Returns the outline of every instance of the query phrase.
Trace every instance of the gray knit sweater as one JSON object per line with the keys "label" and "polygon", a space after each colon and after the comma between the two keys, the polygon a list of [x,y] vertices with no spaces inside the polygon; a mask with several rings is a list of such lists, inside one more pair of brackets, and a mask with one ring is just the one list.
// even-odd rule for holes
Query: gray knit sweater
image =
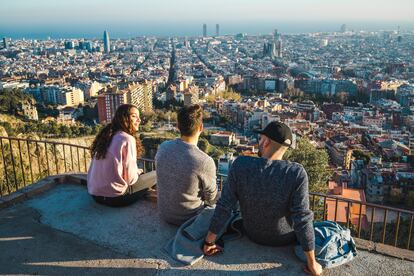
{"label": "gray knit sweater", "polygon": [[223,228],[237,202],[239,202],[245,232],[250,239],[260,244],[277,246],[291,243],[295,241],[295,235],[305,251],[313,250],[315,241],[313,225],[313,212],[309,209],[308,178],[304,169],[300,164],[281,160],[273,161],[263,158],[241,156],[235,160],[230,170],[227,183],[225,183],[221,196],[217,203],[217,207],[210,226],[210,231],[217,234]]}
{"label": "gray knit sweater", "polygon": [[213,159],[203,152],[196,146],[188,144],[180,139],[168,141],[161,144],[155,157],[157,174],[157,193],[158,197],[157,202],[160,215],[167,222],[179,225],[195,215],[204,208],[205,205],[211,205],[215,204],[217,194],[216,173],[216,167]]}

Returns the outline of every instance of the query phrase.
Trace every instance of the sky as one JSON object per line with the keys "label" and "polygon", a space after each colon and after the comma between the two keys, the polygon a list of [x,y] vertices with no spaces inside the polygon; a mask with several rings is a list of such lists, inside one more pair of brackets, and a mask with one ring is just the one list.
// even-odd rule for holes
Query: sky
{"label": "sky", "polygon": [[289,0],[285,1],[277,0],[69,0],[0,0],[0,35],[13,37],[24,36],[48,35],[57,36],[100,36],[104,29],[108,29],[112,36],[161,35],[198,35],[201,31],[203,22],[209,25],[209,32],[213,33],[214,24],[220,23],[222,33],[235,33],[239,32],[256,33],[267,33],[276,28],[285,33],[320,31],[331,31],[338,30],[341,24],[346,23],[350,28],[361,29],[387,29],[394,28],[398,25],[409,30],[414,30],[414,0]]}

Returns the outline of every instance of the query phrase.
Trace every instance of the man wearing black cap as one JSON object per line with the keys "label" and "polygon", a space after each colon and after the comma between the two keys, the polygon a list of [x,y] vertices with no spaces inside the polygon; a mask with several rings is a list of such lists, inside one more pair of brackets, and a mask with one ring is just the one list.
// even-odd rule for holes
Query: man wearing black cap
{"label": "man wearing black cap", "polygon": [[259,158],[246,156],[240,156],[234,162],[229,172],[228,180],[223,189],[221,197],[217,203],[216,209],[207,235],[205,239],[204,252],[208,256],[222,250],[215,242],[217,238],[216,234],[222,230],[238,201],[243,219],[243,225],[246,235],[253,241],[260,244],[274,246],[280,246],[290,244],[299,241],[307,257],[307,271],[314,275],[319,275],[322,271],[321,266],[316,262],[314,253],[315,241],[313,225],[313,214],[309,207],[308,178],[303,166],[297,163],[281,160],[288,148],[293,144],[292,132],[288,126],[280,122],[271,122],[261,131],[257,131],[260,135],[259,148]]}

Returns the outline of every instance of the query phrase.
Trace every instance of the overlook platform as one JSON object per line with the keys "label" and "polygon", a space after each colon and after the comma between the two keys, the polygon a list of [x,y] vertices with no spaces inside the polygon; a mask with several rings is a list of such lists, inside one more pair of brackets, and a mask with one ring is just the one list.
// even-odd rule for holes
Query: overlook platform
{"label": "overlook platform", "polygon": [[[294,255],[292,246],[275,248],[257,245],[246,238],[226,243],[224,253],[218,256],[206,258],[193,266],[184,266],[168,257],[162,249],[178,229],[161,221],[158,217],[156,203],[148,200],[143,200],[125,208],[111,208],[96,204],[88,194],[84,185],[79,185],[78,181],[71,177],[50,177],[41,183],[35,184],[0,201],[0,274],[8,274],[75,275],[79,274],[140,275],[191,275],[195,273],[205,275],[229,274],[240,275],[303,275],[303,265]],[[401,255],[397,252],[395,257],[388,256],[365,250],[359,250],[356,259],[345,265],[325,271],[324,275],[414,275],[414,262],[408,260],[413,256],[406,250],[401,250]]]}

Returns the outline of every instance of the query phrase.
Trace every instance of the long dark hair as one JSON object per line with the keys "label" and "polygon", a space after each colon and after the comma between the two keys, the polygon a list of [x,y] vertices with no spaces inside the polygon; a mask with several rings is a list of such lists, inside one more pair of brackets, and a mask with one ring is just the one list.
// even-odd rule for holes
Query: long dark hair
{"label": "long dark hair", "polygon": [[136,140],[136,144],[137,158],[141,157],[143,153],[142,145],[140,140],[133,128],[130,118],[130,112],[132,108],[138,108],[134,105],[128,104],[124,104],[118,107],[113,118],[111,122],[101,129],[92,144],[91,151],[91,156],[97,159],[104,159],[113,137],[118,131],[123,131],[133,136]]}

